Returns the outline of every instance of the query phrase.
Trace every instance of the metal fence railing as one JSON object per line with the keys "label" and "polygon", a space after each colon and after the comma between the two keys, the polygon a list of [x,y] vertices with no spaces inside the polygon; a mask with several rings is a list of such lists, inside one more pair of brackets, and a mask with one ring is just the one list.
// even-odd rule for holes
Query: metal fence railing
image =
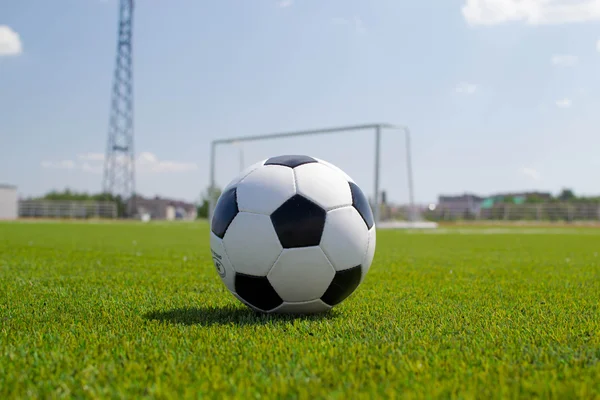
{"label": "metal fence railing", "polygon": [[19,217],[24,218],[71,218],[75,219],[98,218],[105,218],[112,219],[117,218],[118,211],[116,202],[104,201],[73,201],[51,200],[20,200],[18,205],[19,211]]}
{"label": "metal fence railing", "polygon": [[583,203],[578,202],[564,203],[553,203],[523,204],[497,204],[490,208],[483,208],[454,205],[417,206],[412,212],[409,206],[392,206],[382,205],[380,213],[383,221],[402,220],[415,220],[436,222],[455,221],[527,221],[550,222],[591,222],[600,223],[600,203],[595,202]]}
{"label": "metal fence railing", "polygon": [[574,203],[550,203],[528,204],[497,204],[490,208],[479,208],[471,209],[463,207],[457,207],[437,206],[433,210],[425,209],[421,214],[425,219],[435,221],[473,220],[492,221],[525,221],[554,222],[563,221],[568,222],[585,221],[600,222],[600,203]]}

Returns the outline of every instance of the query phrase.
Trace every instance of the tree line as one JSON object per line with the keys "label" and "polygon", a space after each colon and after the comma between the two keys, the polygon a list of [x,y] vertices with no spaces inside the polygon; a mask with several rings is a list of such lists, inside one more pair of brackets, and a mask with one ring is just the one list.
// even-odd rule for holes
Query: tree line
{"label": "tree line", "polygon": [[[109,193],[92,193],[72,191],[71,189],[67,188],[62,191],[53,190],[41,196],[28,198],[27,200],[42,200],[65,201],[110,201],[116,203],[118,216],[121,217],[125,215],[127,208],[126,200],[122,199],[121,196],[115,196]],[[198,201],[196,201],[197,212],[198,218],[208,218],[209,201],[211,194],[216,202],[221,193],[221,189],[217,187],[212,190],[208,188],[203,192],[201,194]]]}
{"label": "tree line", "polygon": [[[119,218],[124,216],[126,211],[126,203],[121,197],[106,193],[89,194],[91,193],[73,191],[67,188],[62,191],[53,190],[40,197],[32,198],[36,200],[88,201],[112,201],[116,203]],[[577,196],[572,189],[563,189],[557,195],[553,195],[549,197],[546,195],[533,193],[527,196],[524,204],[557,203],[600,203],[600,196]],[[208,218],[208,211],[210,198],[213,197],[215,204],[221,193],[221,189],[217,187],[212,190],[208,188],[203,191],[195,203],[197,208],[197,217],[204,219]],[[510,196],[504,196],[502,201],[497,202],[498,205],[515,203],[515,199]]]}
{"label": "tree line", "polygon": [[[528,195],[525,199],[525,204],[553,203],[565,203],[569,202],[576,203],[593,203],[600,202],[600,196],[577,196],[573,189],[564,188],[556,195],[545,196],[542,194],[533,193]],[[514,197],[509,196],[505,196],[502,202],[507,203],[514,203]]]}

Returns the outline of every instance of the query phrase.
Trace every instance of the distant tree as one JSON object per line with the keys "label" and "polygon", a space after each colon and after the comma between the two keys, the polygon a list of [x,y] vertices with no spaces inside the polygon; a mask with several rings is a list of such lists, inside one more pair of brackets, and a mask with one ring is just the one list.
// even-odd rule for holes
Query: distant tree
{"label": "distant tree", "polygon": [[43,196],[36,199],[50,200],[71,201],[112,201],[117,203],[117,213],[119,217],[124,216],[126,209],[126,204],[120,196],[115,196],[109,193],[89,194],[85,192],[80,193],[72,191],[68,188],[65,188],[62,192],[55,190],[50,191]]}
{"label": "distant tree", "polygon": [[558,198],[560,201],[572,201],[577,199],[576,195],[574,193],[571,189],[563,189],[559,195]]}
{"label": "distant tree", "polygon": [[600,202],[600,196],[590,196],[588,197],[579,197],[578,200],[583,203],[596,203]]}
{"label": "distant tree", "polygon": [[546,202],[548,200],[543,197],[537,194],[533,194],[526,197],[525,203],[530,204],[537,204]]}
{"label": "distant tree", "polygon": [[[101,193],[92,196],[92,199],[98,201],[111,201],[116,202],[117,206],[117,215],[120,217],[125,216],[127,209],[127,205],[120,195],[115,196],[109,193]],[[133,195],[135,196],[135,192]]]}
{"label": "distant tree", "polygon": [[209,202],[212,196],[215,205],[222,192],[220,188],[216,187],[213,188],[209,187],[201,194],[201,198],[197,207],[197,217],[200,218],[204,218],[204,219],[208,218]]}

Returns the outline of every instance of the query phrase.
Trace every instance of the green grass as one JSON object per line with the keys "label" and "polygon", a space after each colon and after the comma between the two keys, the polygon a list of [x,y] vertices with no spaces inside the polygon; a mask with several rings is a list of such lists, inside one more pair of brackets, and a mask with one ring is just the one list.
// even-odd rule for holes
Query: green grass
{"label": "green grass", "polygon": [[476,229],[422,233],[379,231],[375,262],[365,281],[352,296],[327,315],[298,318],[254,315],[226,291],[211,263],[207,224],[157,224],[4,223],[0,225],[0,398],[230,398],[353,398],[394,397],[417,398],[512,398],[517,397],[570,398],[600,398],[600,230],[529,231],[525,228],[500,231]]}

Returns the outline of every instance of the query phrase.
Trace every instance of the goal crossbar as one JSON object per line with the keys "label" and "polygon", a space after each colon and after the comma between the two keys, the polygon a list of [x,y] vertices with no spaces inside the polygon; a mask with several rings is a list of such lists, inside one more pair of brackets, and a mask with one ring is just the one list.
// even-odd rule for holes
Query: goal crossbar
{"label": "goal crossbar", "polygon": [[221,139],[216,139],[211,142],[210,165],[209,207],[208,214],[209,222],[212,218],[216,199],[213,198],[212,193],[215,188],[215,176],[216,146],[223,144],[234,144],[234,143],[293,137],[321,134],[348,132],[363,130],[369,130],[375,132],[375,144],[374,189],[374,218],[376,223],[380,223],[379,201],[380,203],[380,164],[381,142],[381,134],[383,129],[387,129],[401,131],[405,133],[406,153],[406,163],[408,179],[409,201],[410,209],[409,218],[412,222],[414,218],[414,195],[411,148],[410,143],[410,132],[409,128],[403,125],[395,125],[387,123],[377,123],[375,124],[366,124],[315,129],[274,133]]}

